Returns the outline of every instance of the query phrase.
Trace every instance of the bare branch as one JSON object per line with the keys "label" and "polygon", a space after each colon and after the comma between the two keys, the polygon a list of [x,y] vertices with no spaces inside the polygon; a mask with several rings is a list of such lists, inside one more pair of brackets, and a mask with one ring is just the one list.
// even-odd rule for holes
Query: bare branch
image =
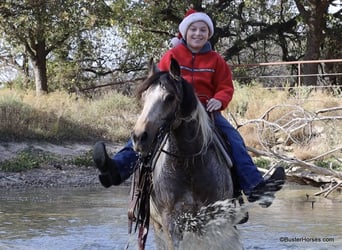
{"label": "bare branch", "polygon": [[[319,193],[327,195],[342,186],[342,172],[327,168],[317,166],[314,162],[330,156],[340,155],[342,151],[341,137],[339,129],[342,128],[341,123],[337,123],[342,120],[341,110],[342,106],[322,109],[312,112],[307,111],[302,107],[295,105],[276,105],[271,107],[258,118],[249,120],[242,123],[238,123],[237,119],[231,114],[232,119],[238,128],[248,125],[252,125],[257,127],[256,132],[259,143],[263,148],[263,150],[247,147],[248,150],[259,156],[265,156],[277,161],[281,161],[286,163],[290,166],[287,170],[288,175],[298,178],[303,178],[311,182],[330,183],[330,187]],[[317,156],[302,160],[295,157],[286,155],[287,150],[280,150],[292,144],[307,145],[313,140],[325,140],[332,133],[337,133],[333,142],[329,149],[321,153]],[[320,115],[331,112],[331,115]]]}

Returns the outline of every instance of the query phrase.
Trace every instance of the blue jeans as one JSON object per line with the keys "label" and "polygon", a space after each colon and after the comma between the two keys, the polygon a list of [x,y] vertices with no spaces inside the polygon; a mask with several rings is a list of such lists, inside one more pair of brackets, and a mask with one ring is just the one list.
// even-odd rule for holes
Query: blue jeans
{"label": "blue jeans", "polygon": [[[255,186],[264,181],[262,176],[257,169],[248,153],[244,143],[243,139],[237,130],[224,118],[220,112],[215,112],[215,124],[219,130],[223,132],[226,136],[231,146],[231,151],[232,161],[236,169],[239,184],[244,193],[247,195],[250,193]],[[121,177],[123,181],[129,178],[129,177],[133,172],[135,164],[138,158],[137,153],[133,150],[132,146],[132,142],[133,141],[129,140],[123,149],[122,149],[112,158],[115,162]]]}
{"label": "blue jeans", "polygon": [[221,112],[215,112],[214,118],[216,127],[225,134],[226,137],[231,146],[231,154],[233,165],[235,166],[239,184],[244,193],[248,196],[255,186],[264,181],[262,176],[253,162],[252,159],[248,153],[243,139],[237,130],[222,116]]}
{"label": "blue jeans", "polygon": [[135,164],[138,159],[139,158],[137,153],[133,150],[133,145],[131,139],[129,139],[126,145],[116,154],[111,159],[115,162],[115,166],[117,166],[119,172],[122,180],[123,181],[127,179],[131,176],[134,171]]}

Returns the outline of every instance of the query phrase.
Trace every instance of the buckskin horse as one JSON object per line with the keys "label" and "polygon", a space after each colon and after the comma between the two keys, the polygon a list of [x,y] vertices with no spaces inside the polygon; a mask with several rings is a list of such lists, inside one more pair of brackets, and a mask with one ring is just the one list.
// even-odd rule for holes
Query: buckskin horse
{"label": "buckskin horse", "polygon": [[[134,150],[140,154],[142,161],[141,165],[150,175],[143,180],[145,188],[138,188],[136,197],[141,198],[147,191],[150,195],[145,200],[145,207],[141,211],[148,214],[134,220],[146,221],[147,225],[150,217],[153,224],[158,249],[178,249],[183,238],[185,231],[191,231],[199,234],[203,233],[194,222],[195,216],[205,213],[205,209],[213,211],[215,203],[233,198],[233,183],[230,168],[231,163],[230,159],[223,149],[215,132],[213,123],[195,93],[192,86],[181,77],[181,71],[178,62],[172,58],[170,65],[170,70],[162,72],[157,70],[152,60],[150,61],[148,78],[137,88],[138,97],[142,102],[142,111],[138,118],[131,135]],[[147,235],[146,228],[142,228],[140,235]],[[186,222],[187,215],[192,217],[192,222]],[[215,216],[209,216],[211,220]],[[140,205],[144,202],[140,201]],[[201,221],[203,225],[203,217]]]}

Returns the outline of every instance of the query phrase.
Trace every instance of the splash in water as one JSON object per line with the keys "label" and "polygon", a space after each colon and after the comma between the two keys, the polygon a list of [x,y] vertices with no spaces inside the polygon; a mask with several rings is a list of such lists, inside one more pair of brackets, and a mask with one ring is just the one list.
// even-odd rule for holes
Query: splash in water
{"label": "splash in water", "polygon": [[202,208],[196,213],[184,213],[180,215],[177,221],[177,225],[181,233],[183,233],[183,239],[180,244],[180,249],[185,249],[189,250],[194,249],[198,250],[201,249],[243,249],[238,231],[235,226],[244,218],[246,211],[246,207],[236,207],[232,200],[228,199],[223,201],[219,201]]}

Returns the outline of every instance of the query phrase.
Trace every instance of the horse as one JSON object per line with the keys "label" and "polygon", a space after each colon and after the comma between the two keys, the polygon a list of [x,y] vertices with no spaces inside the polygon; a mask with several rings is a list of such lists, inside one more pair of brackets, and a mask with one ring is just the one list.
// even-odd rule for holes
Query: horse
{"label": "horse", "polygon": [[[139,153],[142,157],[150,155],[152,151],[158,152],[152,156],[152,186],[150,202],[151,221],[153,225],[157,245],[157,249],[178,249],[184,236],[184,231],[191,229],[196,232],[196,226],[189,223],[185,226],[186,215],[195,216],[204,212],[203,207],[213,211],[213,204],[225,200],[233,199],[233,184],[230,160],[219,145],[217,137],[213,123],[194,91],[193,87],[181,76],[181,69],[176,59],[171,59],[169,71],[158,71],[152,59],[149,64],[149,72],[147,77],[137,89],[137,96],[142,102],[142,109],[131,134],[134,150]],[[162,140],[156,145],[156,141],[160,136]]]}

